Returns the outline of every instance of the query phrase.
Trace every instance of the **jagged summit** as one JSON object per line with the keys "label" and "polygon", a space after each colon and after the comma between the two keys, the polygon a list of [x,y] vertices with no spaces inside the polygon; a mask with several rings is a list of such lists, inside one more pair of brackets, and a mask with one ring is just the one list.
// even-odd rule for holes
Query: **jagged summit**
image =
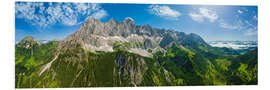
{"label": "jagged summit", "polygon": [[127,23],[131,23],[135,24],[134,21],[134,19],[130,17],[126,17],[124,21],[123,22]]}
{"label": "jagged summit", "polygon": [[102,23],[100,21],[92,17],[91,17],[87,19],[86,20],[84,24],[85,25],[87,25],[97,23]]}
{"label": "jagged summit", "polygon": [[[93,24],[97,22],[99,23],[103,23],[104,22],[99,21],[99,20],[92,17],[88,17],[90,18],[86,19],[85,24],[91,24],[89,23]],[[122,21],[120,21],[120,23],[124,23],[131,24],[129,23],[134,24],[135,24],[134,19],[130,18],[132,17],[127,17]],[[105,22],[104,23],[104,24],[107,23],[115,23],[119,22],[117,21],[113,18],[112,17],[109,21]]]}
{"label": "jagged summit", "polygon": [[[116,47],[118,48],[122,48],[130,52],[139,54],[143,56],[151,56],[151,53],[153,53],[161,49],[165,49],[171,46],[172,43],[176,43],[179,45],[187,45],[192,44],[199,45],[206,44],[202,38],[198,35],[191,33],[193,34],[186,34],[183,32],[179,32],[172,30],[168,30],[155,28],[148,25],[138,26],[135,24],[133,19],[129,17],[126,18],[126,19],[121,22],[116,22],[113,18],[108,21],[103,23],[98,20],[94,18],[88,18],[85,23],[81,26],[77,32],[69,36],[65,41],[67,44],[62,44],[62,45],[75,44],[80,44],[81,47],[85,49],[93,52],[98,51],[103,51],[110,52],[114,51],[115,45],[121,45]],[[148,52],[150,48],[152,52]]]}
{"label": "jagged summit", "polygon": [[116,23],[116,21],[112,18],[106,23]]}
{"label": "jagged summit", "polygon": [[130,17],[126,17],[124,21],[134,21],[134,19]]}

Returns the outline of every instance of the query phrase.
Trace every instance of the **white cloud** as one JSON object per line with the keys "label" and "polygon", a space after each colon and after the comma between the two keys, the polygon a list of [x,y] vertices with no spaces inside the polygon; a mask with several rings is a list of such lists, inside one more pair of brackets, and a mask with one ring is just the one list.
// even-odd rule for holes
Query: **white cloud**
{"label": "white cloud", "polygon": [[100,19],[107,15],[106,11],[101,8],[98,4],[75,3],[67,3],[51,2],[46,5],[45,6],[43,2],[17,2],[15,5],[15,17],[18,18],[23,19],[29,23],[33,25],[36,25],[42,27],[46,27],[57,23],[70,26],[78,24],[80,21],[82,16],[88,17],[89,16],[93,16],[98,19]]}
{"label": "white cloud", "polygon": [[232,24],[230,24],[223,21],[225,20],[219,20],[219,25],[222,29],[223,28],[230,30],[238,30],[243,32],[245,36],[246,35],[248,36],[257,35],[258,33],[257,26],[253,24],[252,24],[246,20],[244,21],[240,20],[237,22],[232,22]]}
{"label": "white cloud", "polygon": [[204,17],[201,15],[193,13],[190,13],[189,16],[195,21],[199,22],[203,22],[204,21]]}
{"label": "white cloud", "polygon": [[240,27],[228,24],[222,21],[219,22],[220,27],[231,30],[236,30],[240,28]]}
{"label": "white cloud", "polygon": [[252,17],[254,18],[253,19],[257,21],[258,19],[256,15]]}
{"label": "white cloud", "polygon": [[245,21],[245,25],[246,23],[247,31],[246,29],[244,34],[250,36],[257,35],[258,33],[258,32],[257,28],[258,30],[257,25],[255,25],[246,20]]}
{"label": "white cloud", "polygon": [[251,36],[259,34],[258,33],[258,31],[254,29],[249,28],[249,29],[244,32],[244,35]]}
{"label": "white cloud", "polygon": [[220,27],[225,29],[232,30],[242,30],[247,29],[247,25],[241,20],[230,22],[231,23],[226,22],[222,19],[218,20],[218,23]]}
{"label": "white cloud", "polygon": [[240,10],[236,11],[241,14],[244,12]]}
{"label": "white cloud", "polygon": [[178,17],[181,16],[181,13],[175,10],[174,10],[167,6],[166,6],[153,5],[149,6],[150,10],[150,13],[154,14],[158,16],[163,17],[167,19],[179,20],[178,19]]}
{"label": "white cloud", "polygon": [[257,29],[257,26],[254,25],[249,22],[250,21],[245,20],[245,24],[248,25],[246,26],[252,28]]}
{"label": "white cloud", "polygon": [[199,12],[195,13],[190,13],[189,15],[192,19],[193,20],[198,22],[202,22],[206,20],[209,20],[211,22],[215,22],[218,18],[218,16],[215,11],[209,9],[203,8],[199,8]]}
{"label": "white cloud", "polygon": [[91,17],[93,17],[97,19],[100,19],[106,16],[107,16],[107,12],[104,10],[100,10],[97,12],[93,13]]}
{"label": "white cloud", "polygon": [[[247,36],[256,35],[258,34],[257,25],[257,17],[256,15],[251,18],[252,19],[245,20],[242,18],[240,18],[239,14],[241,14],[245,12],[248,12],[248,9],[244,8],[243,10],[237,10],[238,14],[237,13],[236,17],[237,18],[231,17],[235,19],[231,20],[227,20],[229,21],[227,23],[226,19],[220,18],[216,12],[216,11],[210,9],[204,8],[199,8],[197,12],[190,12],[189,15],[191,19],[197,22],[201,23],[207,21],[212,22],[212,23],[217,21],[217,23],[215,24],[220,25],[218,26],[227,30],[237,30],[243,32],[244,35],[249,35]],[[251,20],[251,22],[248,21]]]}
{"label": "white cloud", "polygon": [[32,4],[28,2],[26,3],[16,3],[15,8],[16,8],[15,13],[16,13],[16,17],[20,18],[24,18],[28,20],[35,20],[33,19],[37,20],[32,22],[44,21],[43,20],[38,18],[41,18],[35,14],[35,7],[39,6],[42,7],[43,7],[43,4],[41,3],[34,3]]}
{"label": "white cloud", "polygon": [[200,12],[202,15],[203,16],[207,18],[207,20],[208,18],[210,22],[214,22],[217,18],[218,20],[218,16],[215,11],[204,8],[200,8]]}

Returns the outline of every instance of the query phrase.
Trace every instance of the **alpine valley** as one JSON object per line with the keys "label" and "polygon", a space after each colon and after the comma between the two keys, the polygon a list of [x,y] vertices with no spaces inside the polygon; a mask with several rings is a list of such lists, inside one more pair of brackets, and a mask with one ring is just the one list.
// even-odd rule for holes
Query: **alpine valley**
{"label": "alpine valley", "polygon": [[121,22],[112,19],[105,23],[93,18],[88,18],[80,27],[76,32],[70,35],[63,40],[55,41],[51,41],[44,43],[40,43],[32,37],[28,36],[15,45],[15,88],[30,88],[85,87],[123,87],[146,86],[177,86],[212,85],[257,85],[258,81],[258,58],[257,48],[242,53],[230,48],[212,47],[202,39],[199,35],[192,33],[188,34],[172,30],[168,30],[151,27],[150,25],[136,25],[130,17]]}

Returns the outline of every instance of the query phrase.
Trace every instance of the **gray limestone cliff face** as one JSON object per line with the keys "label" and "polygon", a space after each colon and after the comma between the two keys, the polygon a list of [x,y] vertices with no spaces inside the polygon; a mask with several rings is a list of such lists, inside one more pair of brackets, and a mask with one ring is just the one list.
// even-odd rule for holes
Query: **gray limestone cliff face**
{"label": "gray limestone cliff face", "polygon": [[148,68],[145,61],[142,57],[134,57],[119,53],[118,53],[116,57],[115,63],[116,61],[116,66],[114,70],[114,76],[117,77],[125,76],[125,78],[120,78],[120,80],[118,80],[120,85],[122,84],[126,84],[127,82],[125,81],[129,81],[128,83],[131,85],[136,86],[140,84],[142,82],[144,73],[145,73]]}
{"label": "gray limestone cliff face", "polygon": [[119,44],[119,43],[124,45],[120,46],[133,53],[139,54],[140,55],[144,54],[145,55],[151,55],[151,53],[147,52],[148,49],[153,50],[157,48],[161,48],[165,49],[169,47],[173,43],[184,46],[193,44],[196,45],[202,45],[207,46],[208,44],[199,36],[195,34],[186,34],[183,32],[178,32],[173,30],[169,30],[154,28],[149,25],[143,25],[137,26],[134,21],[130,18],[126,18],[124,21],[120,22],[113,20],[115,19],[110,19],[109,21],[104,23],[94,18],[90,18],[86,20],[84,24],[82,24],[78,31],[68,37],[64,40],[65,43],[74,44],[80,44],[81,47],[89,51],[95,52],[96,51],[114,52],[114,45]]}

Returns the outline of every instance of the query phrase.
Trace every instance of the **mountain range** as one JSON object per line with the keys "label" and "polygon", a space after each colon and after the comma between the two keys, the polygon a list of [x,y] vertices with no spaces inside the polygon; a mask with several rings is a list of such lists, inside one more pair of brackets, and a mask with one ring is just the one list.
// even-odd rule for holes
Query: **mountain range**
{"label": "mountain range", "polygon": [[187,34],[182,32],[171,30],[155,28],[148,25],[136,25],[132,18],[127,18],[121,22],[112,19],[104,23],[94,18],[88,18],[80,27],[76,32],[70,35],[63,40],[59,41],[52,41],[45,43],[40,43],[31,36],[26,37],[15,46],[15,82],[16,88],[69,87],[104,87],[149,86],[173,86],[208,85],[257,85],[257,66],[257,48],[251,50],[243,54],[238,53],[235,49],[213,47],[208,44],[198,35],[194,33]]}

